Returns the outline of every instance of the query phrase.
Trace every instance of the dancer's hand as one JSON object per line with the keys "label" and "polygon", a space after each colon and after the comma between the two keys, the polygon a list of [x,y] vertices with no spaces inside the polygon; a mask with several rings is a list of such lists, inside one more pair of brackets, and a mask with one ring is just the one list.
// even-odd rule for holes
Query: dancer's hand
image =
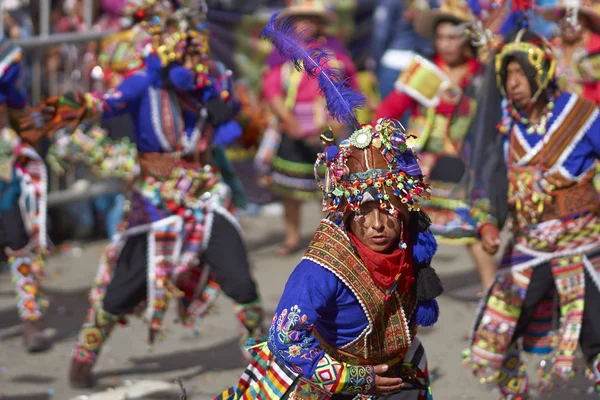
{"label": "dancer's hand", "polygon": [[404,386],[402,379],[397,377],[384,377],[385,373],[388,371],[389,367],[385,364],[381,364],[374,367],[375,377],[375,385],[371,393],[382,397],[384,395],[400,391]]}
{"label": "dancer's hand", "polygon": [[480,233],[482,245],[485,251],[492,255],[497,252],[501,242],[500,235],[498,228],[493,224],[488,224],[483,226]]}

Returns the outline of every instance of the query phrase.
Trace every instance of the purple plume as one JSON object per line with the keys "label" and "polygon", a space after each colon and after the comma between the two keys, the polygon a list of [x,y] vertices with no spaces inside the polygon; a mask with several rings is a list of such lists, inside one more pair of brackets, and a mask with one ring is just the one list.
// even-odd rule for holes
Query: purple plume
{"label": "purple plume", "polygon": [[360,129],[360,125],[354,114],[354,110],[363,107],[366,98],[359,92],[352,88],[349,81],[343,77],[341,71],[328,65],[331,56],[327,51],[320,47],[315,39],[310,38],[295,29],[293,17],[278,19],[278,14],[274,14],[261,33],[261,37],[270,41],[284,57],[292,61],[297,70],[303,70],[310,76],[317,79],[321,91],[326,98],[328,111],[331,117],[342,123],[352,126],[356,129]]}

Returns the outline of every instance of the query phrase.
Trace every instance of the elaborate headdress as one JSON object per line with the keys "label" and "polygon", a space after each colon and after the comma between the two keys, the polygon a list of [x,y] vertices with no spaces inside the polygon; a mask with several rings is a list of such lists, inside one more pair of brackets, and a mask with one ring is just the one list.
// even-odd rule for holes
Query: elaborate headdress
{"label": "elaborate headdress", "polygon": [[[409,239],[414,262],[417,285],[417,297],[420,302],[417,308],[417,320],[420,325],[432,325],[437,318],[437,305],[433,299],[443,291],[438,277],[429,265],[437,247],[436,242],[428,228],[431,222],[419,206],[419,198],[429,196],[429,187],[425,182],[412,147],[414,138],[407,134],[399,122],[388,119],[380,119],[374,127],[369,125],[361,126],[356,119],[353,112],[364,103],[364,97],[350,86],[348,81],[328,65],[328,54],[318,47],[318,43],[293,30],[292,21],[287,18],[279,19],[275,14],[262,33],[263,37],[271,41],[285,57],[291,60],[297,68],[301,68],[310,76],[318,80],[319,86],[326,98],[329,112],[333,118],[354,128],[354,132],[349,139],[342,142],[338,148],[332,142],[331,133],[325,132],[320,139],[327,144],[325,152],[319,155],[315,167],[315,173],[324,195],[324,208],[329,211],[329,219],[343,226],[344,217],[360,211],[360,205],[366,201],[377,201],[381,210],[385,211],[407,223],[410,234]],[[326,168],[326,182],[321,184],[316,171],[323,164]]]}
{"label": "elaborate headdress", "polygon": [[208,59],[210,34],[205,22],[207,9],[205,1],[192,2],[169,0],[129,0],[125,10],[134,20],[141,27],[150,35],[150,40],[143,50],[145,56],[154,53],[159,57],[162,66],[181,61],[185,54],[196,53]]}
{"label": "elaborate headdress", "polygon": [[526,32],[532,32],[522,28],[517,34],[514,41],[503,45],[496,56],[495,60],[496,80],[497,85],[503,96],[507,97],[505,88],[506,60],[510,57],[521,54],[529,65],[535,69],[536,73],[534,78],[537,85],[537,92],[533,94],[532,102],[535,102],[541,93],[548,88],[555,78],[556,68],[556,60],[548,43],[542,36],[535,35],[527,40],[523,37]]}

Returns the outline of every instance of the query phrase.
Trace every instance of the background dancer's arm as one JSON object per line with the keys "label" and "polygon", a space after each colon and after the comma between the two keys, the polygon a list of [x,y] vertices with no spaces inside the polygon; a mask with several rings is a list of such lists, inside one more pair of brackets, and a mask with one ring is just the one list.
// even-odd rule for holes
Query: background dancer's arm
{"label": "background dancer's arm", "polygon": [[[292,370],[315,385],[332,393],[360,393],[391,392],[400,390],[402,386],[401,379],[379,377],[377,373],[383,374],[387,368],[383,366],[355,366],[336,360],[324,351],[323,347],[314,334],[315,325],[326,308],[335,308],[337,288],[341,283],[332,273],[307,260],[301,262],[291,275],[285,288],[272,323],[267,341],[269,350]],[[320,326],[334,325],[334,321],[326,321]]]}
{"label": "background dancer's arm", "polygon": [[491,254],[495,254],[499,248],[500,242],[500,236],[497,221],[493,214],[492,206],[482,185],[475,184],[471,191],[471,206],[470,213],[473,220],[475,220],[477,232],[481,240],[483,246],[486,251]]}
{"label": "background dancer's arm", "polygon": [[145,74],[136,74],[126,79],[115,89],[104,94],[96,93],[71,93],[64,95],[50,103],[51,112],[56,115],[58,127],[63,126],[73,117],[73,132],[60,132],[54,139],[47,158],[48,163],[55,172],[62,173],[68,165],[77,162],[83,162],[91,166],[95,173],[104,178],[117,178],[129,181],[138,173],[135,161],[137,152],[134,144],[127,137],[114,141],[107,136],[107,132],[98,125],[87,123],[80,123],[83,119],[102,118],[111,118],[125,113],[141,99],[149,85],[148,79]]}
{"label": "background dancer's arm", "polygon": [[150,85],[150,78],[144,73],[139,73],[126,78],[116,89],[112,89],[105,93],[88,93],[84,94],[87,108],[85,118],[98,118],[107,119],[119,116],[130,112],[132,107],[135,107],[142,98]]}

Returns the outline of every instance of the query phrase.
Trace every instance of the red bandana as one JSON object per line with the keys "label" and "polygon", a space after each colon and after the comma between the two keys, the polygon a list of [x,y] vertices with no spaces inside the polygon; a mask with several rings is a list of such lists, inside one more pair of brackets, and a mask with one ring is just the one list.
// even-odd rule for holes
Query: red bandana
{"label": "red bandana", "polygon": [[398,275],[398,291],[405,291],[409,289],[414,280],[411,252],[398,248],[391,253],[379,253],[369,248],[350,232],[348,234],[360,257],[367,268],[375,283],[384,290],[389,290]]}

